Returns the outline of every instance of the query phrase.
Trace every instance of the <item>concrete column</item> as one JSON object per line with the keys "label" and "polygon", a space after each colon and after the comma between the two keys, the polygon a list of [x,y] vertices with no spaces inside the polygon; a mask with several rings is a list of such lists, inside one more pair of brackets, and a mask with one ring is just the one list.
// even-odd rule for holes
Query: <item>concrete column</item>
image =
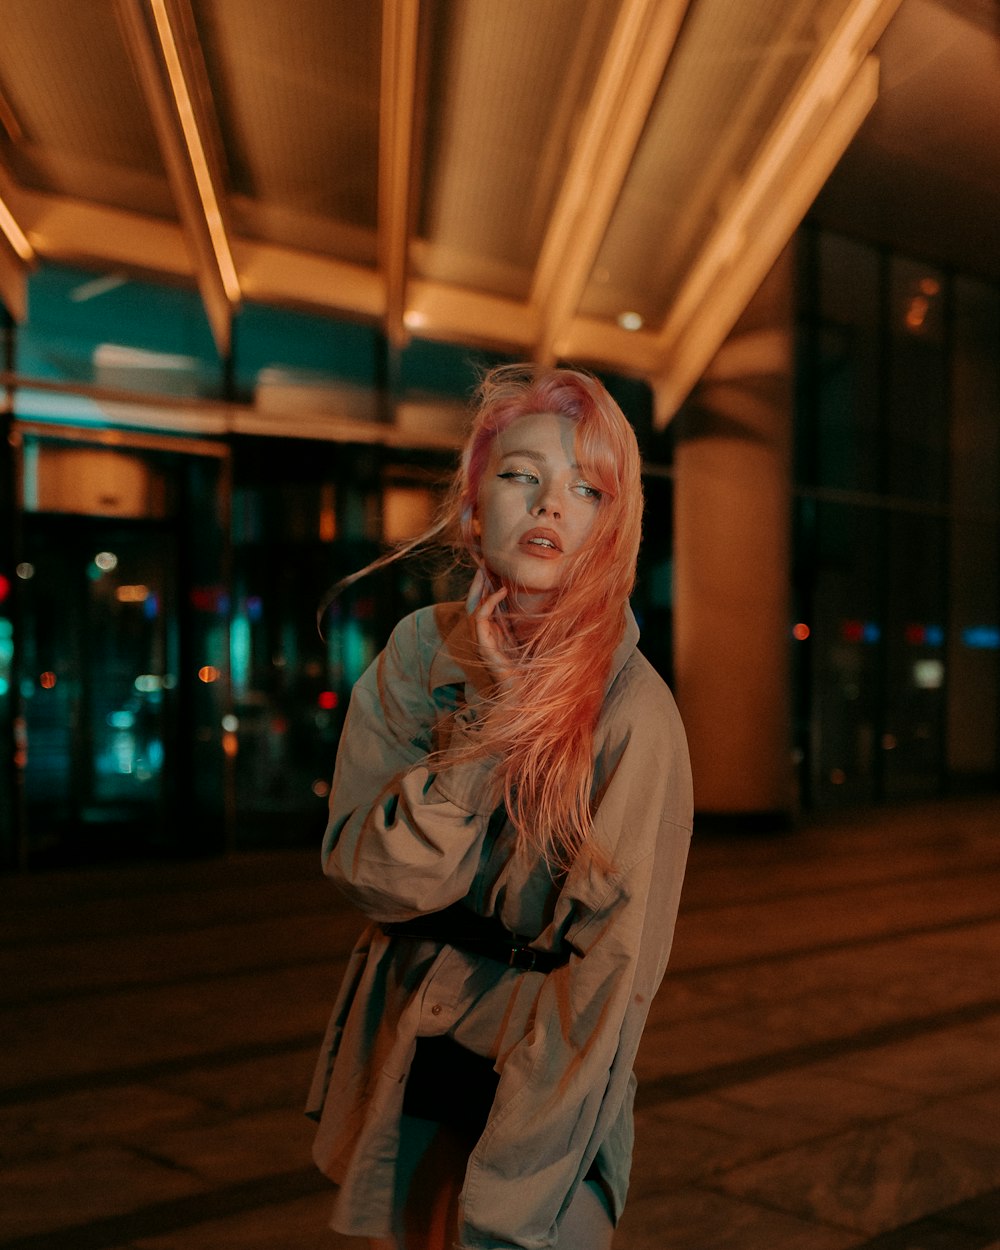
{"label": "concrete column", "polygon": [[675,678],[678,700],[689,737],[694,775],[696,810],[706,816],[745,817],[748,823],[786,821],[792,812],[789,627],[791,482],[794,345],[793,253],[790,247],[779,259],[677,418],[675,470]]}

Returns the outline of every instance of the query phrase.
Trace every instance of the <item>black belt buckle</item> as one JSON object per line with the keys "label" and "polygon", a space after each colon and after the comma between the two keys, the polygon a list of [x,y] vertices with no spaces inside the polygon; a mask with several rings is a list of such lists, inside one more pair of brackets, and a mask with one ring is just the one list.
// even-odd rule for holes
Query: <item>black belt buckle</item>
{"label": "black belt buckle", "polygon": [[515,942],[511,945],[508,963],[513,968],[530,971],[535,969],[537,952],[529,946],[524,945],[519,942]]}

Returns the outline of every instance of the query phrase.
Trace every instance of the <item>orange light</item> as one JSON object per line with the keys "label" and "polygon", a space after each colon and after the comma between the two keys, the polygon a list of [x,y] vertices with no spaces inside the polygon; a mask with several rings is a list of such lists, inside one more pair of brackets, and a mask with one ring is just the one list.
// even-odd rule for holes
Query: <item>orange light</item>
{"label": "orange light", "polygon": [[927,321],[927,315],[931,309],[931,302],[928,295],[914,295],[907,306],[905,320],[907,329],[916,332],[923,329]]}
{"label": "orange light", "polygon": [[141,603],[146,601],[149,597],[149,588],[143,585],[130,585],[124,584],[117,587],[115,593],[118,601],[124,603]]}
{"label": "orange light", "polygon": [[804,641],[810,637],[811,631],[809,626],[802,622],[795,624],[792,630],[793,637],[799,641]]}
{"label": "orange light", "polygon": [[199,669],[198,674],[199,679],[204,683],[208,684],[217,681],[221,677],[221,673],[219,669],[210,665],[206,665]]}
{"label": "orange light", "polygon": [[57,683],[57,677],[55,673],[51,671],[45,671],[40,675],[39,680],[40,685],[46,689],[53,689]]}
{"label": "orange light", "polygon": [[234,732],[228,731],[223,733],[222,742],[223,752],[227,758],[235,758],[238,752],[238,735]]}
{"label": "orange light", "polygon": [[336,537],[336,517],[334,488],[332,484],[323,483],[320,490],[319,531],[319,539],[324,542],[332,542]]}

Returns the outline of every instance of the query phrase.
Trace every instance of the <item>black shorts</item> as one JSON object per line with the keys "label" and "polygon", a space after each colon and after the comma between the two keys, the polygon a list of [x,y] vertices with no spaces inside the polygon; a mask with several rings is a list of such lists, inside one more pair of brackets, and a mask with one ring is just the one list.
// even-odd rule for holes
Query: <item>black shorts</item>
{"label": "black shorts", "polygon": [[409,1115],[445,1124],[476,1140],[483,1132],[494,1100],[499,1080],[491,1059],[482,1057],[463,1047],[447,1036],[418,1038],[414,1058],[404,1092],[403,1113]]}
{"label": "black shorts", "polygon": [[[471,1145],[482,1135],[494,1100],[499,1080],[491,1059],[482,1057],[461,1046],[448,1036],[418,1037],[414,1057],[404,1093],[403,1113],[412,1116],[446,1125],[468,1137]],[[595,1160],[585,1178],[605,1188]]]}

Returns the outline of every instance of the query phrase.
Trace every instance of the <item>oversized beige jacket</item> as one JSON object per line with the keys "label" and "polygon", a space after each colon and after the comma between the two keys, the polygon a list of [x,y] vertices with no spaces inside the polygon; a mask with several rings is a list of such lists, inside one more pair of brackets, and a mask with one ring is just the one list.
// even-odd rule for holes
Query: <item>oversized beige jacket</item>
{"label": "oversized beige jacket", "polygon": [[417,1037],[448,1033],[463,1046],[494,1059],[500,1082],[487,1127],[468,1161],[459,1244],[468,1250],[541,1250],[557,1243],[559,1215],[594,1162],[612,1194],[616,1220],[624,1204],[632,1151],[633,1061],[652,997],[663,976],[673,935],[693,816],[690,771],[683,729],[670,691],[636,648],[639,632],[629,611],[596,732],[595,831],[611,869],[581,862],[555,879],[543,863],[513,850],[513,835],[502,810],[494,811],[488,759],[434,772],[427,761],[445,725],[461,738],[474,734],[484,674],[471,657],[463,604],[422,609],[403,620],[354,689],[336,764],[323,852],[324,870],[372,922],[401,921],[457,903],[494,917],[541,949],[569,948],[569,963],[549,973],[517,970],[430,940],[387,937],[375,922],[366,929],[352,954],[319,1059],[306,1111],[320,1121],[314,1152],[317,1164],[338,1186],[333,1226],[343,1233],[373,1237],[388,1235],[403,1090]]}

